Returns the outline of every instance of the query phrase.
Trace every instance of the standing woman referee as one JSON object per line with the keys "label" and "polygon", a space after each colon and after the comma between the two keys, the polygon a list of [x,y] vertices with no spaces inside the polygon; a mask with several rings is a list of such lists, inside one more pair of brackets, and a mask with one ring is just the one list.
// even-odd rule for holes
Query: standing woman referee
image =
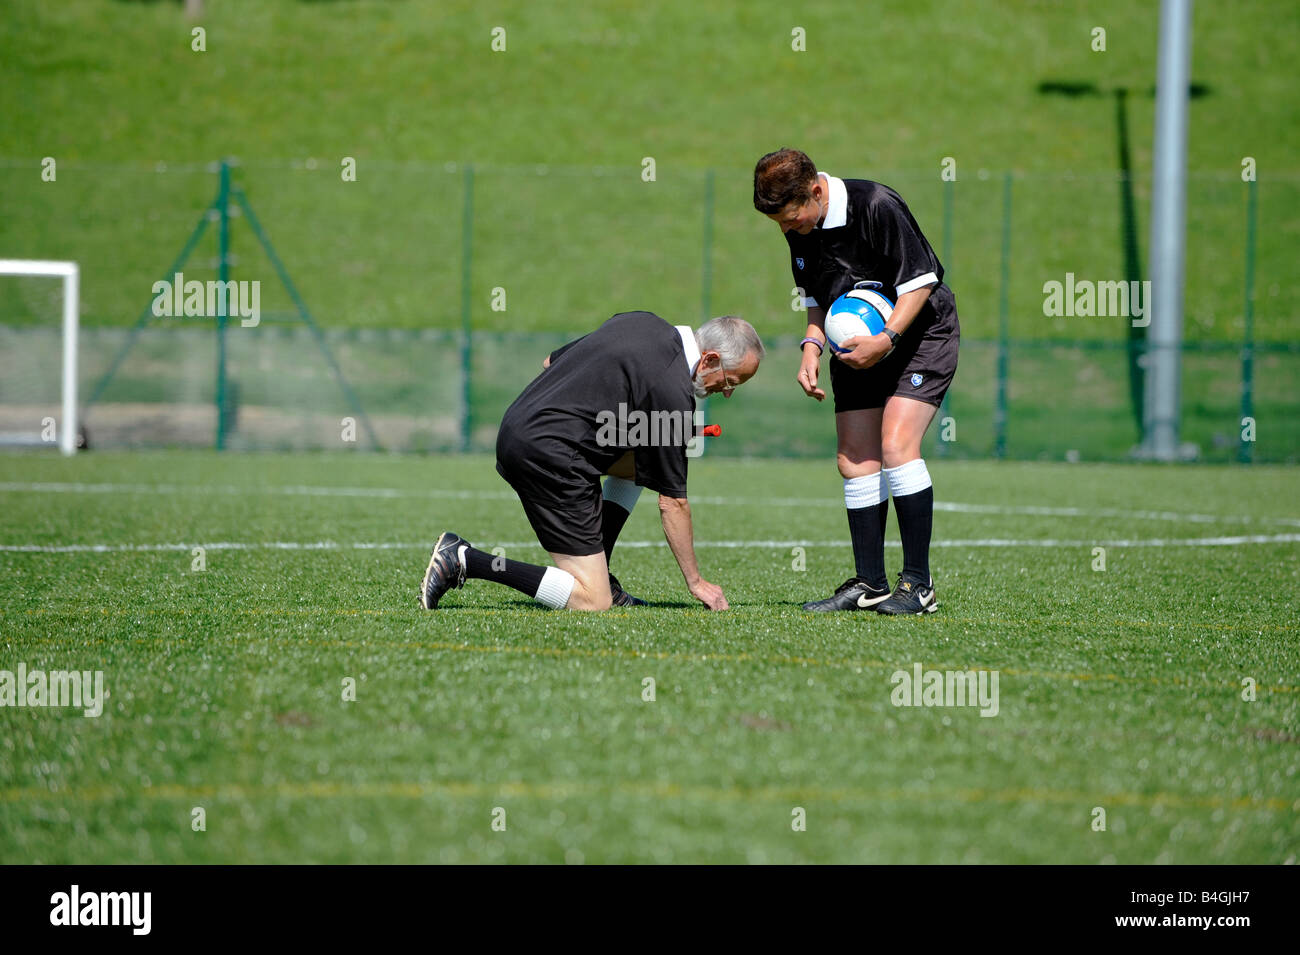
{"label": "standing woman referee", "polygon": [[[828,598],[803,604],[808,611],[869,610],[887,614],[925,614],[938,609],[928,560],[934,506],[931,479],[921,453],[921,441],[956,372],[959,331],[954,295],[943,282],[944,270],[901,197],[886,185],[866,180],[843,180],[818,171],[805,152],[787,148],[763,156],[754,171],[754,207],[780,226],[789,246],[793,274],[809,313],[798,380],[806,394],[821,402],[826,394],[818,385],[826,309],[859,281],[876,281],[896,304],[883,332],[846,341],[852,350],[829,361],[836,416],[837,451],[855,563],[855,573]],[[894,498],[903,550],[903,568],[891,594],[884,562],[884,539],[890,496]]]}

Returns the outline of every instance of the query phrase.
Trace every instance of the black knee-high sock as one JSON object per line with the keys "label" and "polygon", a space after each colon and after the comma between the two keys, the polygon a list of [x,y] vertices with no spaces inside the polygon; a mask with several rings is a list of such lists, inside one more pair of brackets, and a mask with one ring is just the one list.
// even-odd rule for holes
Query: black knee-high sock
{"label": "black knee-high sock", "polygon": [[878,504],[860,508],[848,508],[847,512],[857,576],[865,580],[878,589],[887,587],[888,583],[884,560],[884,539],[890,500],[886,498]]}
{"label": "black knee-high sock", "polygon": [[626,522],[630,516],[630,512],[620,505],[607,499],[602,502],[602,539],[607,562],[611,561],[612,553],[618,537]]}
{"label": "black knee-high sock", "polygon": [[928,560],[932,529],[934,494],[925,460],[918,458],[892,469],[885,469],[897,514],[903,551],[903,574],[918,583],[927,585],[931,579]]}
{"label": "black knee-high sock", "polygon": [[611,562],[614,546],[640,495],[641,489],[634,481],[609,475],[604,482],[602,490],[602,541],[607,563]]}
{"label": "black knee-high sock", "polygon": [[468,578],[485,580],[503,584],[519,591],[530,597],[536,597],[547,568],[501,557],[471,547],[466,550],[465,555],[466,573]]}
{"label": "black knee-high sock", "polygon": [[927,487],[914,493],[894,498],[903,550],[903,574],[919,582],[928,584],[930,577],[928,555],[931,537],[933,516],[933,487]]}

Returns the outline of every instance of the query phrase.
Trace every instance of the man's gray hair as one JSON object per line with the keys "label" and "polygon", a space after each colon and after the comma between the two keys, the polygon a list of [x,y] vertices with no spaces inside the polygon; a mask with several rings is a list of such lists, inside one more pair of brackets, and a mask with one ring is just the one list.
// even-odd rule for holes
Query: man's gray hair
{"label": "man's gray hair", "polygon": [[712,319],[701,326],[696,333],[697,343],[702,351],[710,350],[719,352],[723,364],[730,369],[742,363],[747,355],[752,352],[761,361],[765,355],[765,348],[753,326],[745,320],[735,316],[723,316]]}

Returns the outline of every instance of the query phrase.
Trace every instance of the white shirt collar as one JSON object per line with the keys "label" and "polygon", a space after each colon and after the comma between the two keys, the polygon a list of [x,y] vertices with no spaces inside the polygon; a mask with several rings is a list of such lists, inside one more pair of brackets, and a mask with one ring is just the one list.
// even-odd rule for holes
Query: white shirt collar
{"label": "white shirt collar", "polygon": [[818,176],[826,181],[828,192],[827,210],[820,228],[827,229],[843,227],[847,220],[847,190],[843,180],[820,171]]}
{"label": "white shirt collar", "polygon": [[681,339],[690,375],[694,377],[696,369],[701,357],[701,353],[697,343],[694,330],[689,326],[674,326]]}

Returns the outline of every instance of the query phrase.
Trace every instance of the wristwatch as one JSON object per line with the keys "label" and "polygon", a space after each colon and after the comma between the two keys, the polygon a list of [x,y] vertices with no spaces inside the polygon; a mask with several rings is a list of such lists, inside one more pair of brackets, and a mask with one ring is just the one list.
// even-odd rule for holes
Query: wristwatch
{"label": "wristwatch", "polygon": [[899,333],[885,326],[881,331],[888,336],[891,342],[891,346],[889,350],[881,359],[889,357],[895,349],[900,336]]}

